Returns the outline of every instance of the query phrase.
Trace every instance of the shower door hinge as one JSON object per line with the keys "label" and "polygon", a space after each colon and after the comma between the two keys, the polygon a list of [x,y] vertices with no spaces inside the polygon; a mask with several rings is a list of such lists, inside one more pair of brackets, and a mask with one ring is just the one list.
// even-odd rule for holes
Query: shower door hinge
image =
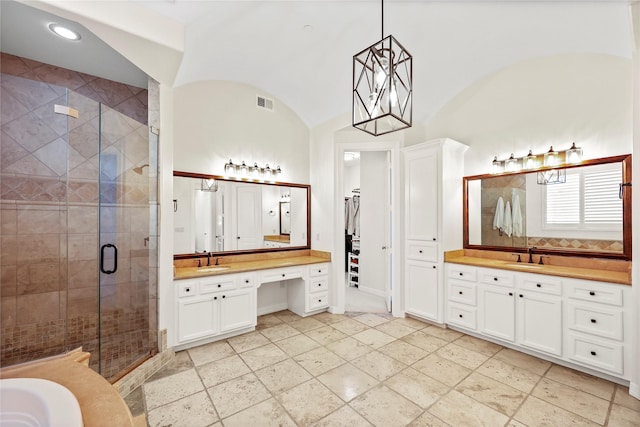
{"label": "shower door hinge", "polygon": [[54,104],[54,112],[58,114],[61,114],[69,116],[75,118],[79,118],[79,111],[73,108],[66,106],[62,105]]}

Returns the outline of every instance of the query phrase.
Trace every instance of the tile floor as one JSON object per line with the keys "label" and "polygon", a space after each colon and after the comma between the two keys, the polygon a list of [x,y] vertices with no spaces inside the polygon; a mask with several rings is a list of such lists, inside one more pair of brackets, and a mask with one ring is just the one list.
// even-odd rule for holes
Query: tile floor
{"label": "tile floor", "polygon": [[255,332],[179,352],[175,361],[126,398],[138,426],[231,426],[251,427],[274,426],[465,426],[640,426],[640,401],[629,396],[627,388],[520,353],[455,331],[432,326],[410,318],[397,319],[384,315],[351,313],[346,315],[321,314],[306,318],[284,311],[259,317]]}

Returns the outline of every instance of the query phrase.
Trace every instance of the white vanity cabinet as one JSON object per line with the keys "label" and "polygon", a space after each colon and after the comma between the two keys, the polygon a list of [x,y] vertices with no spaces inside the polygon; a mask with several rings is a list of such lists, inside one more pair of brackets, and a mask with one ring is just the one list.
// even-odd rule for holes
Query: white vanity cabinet
{"label": "white vanity cabinet", "polygon": [[[625,330],[631,323],[630,296],[631,288],[625,285],[489,268],[447,263],[446,268],[447,310],[447,324],[501,344],[545,357],[565,361],[579,369],[579,366],[614,377],[628,379],[631,363],[630,338]],[[477,312],[477,324],[473,321]]]}
{"label": "white vanity cabinet", "polygon": [[462,211],[458,201],[462,199],[462,182],[464,153],[468,147],[456,141],[444,138],[415,145],[403,149],[404,175],[404,203],[405,213],[404,236],[404,311],[408,314],[438,323],[444,323],[443,251],[459,248],[462,243]]}
{"label": "white vanity cabinet", "polygon": [[182,280],[177,282],[177,340],[179,344],[210,337],[246,328],[254,327],[256,323],[256,303],[255,298],[256,292],[253,286],[255,280],[253,275],[241,274],[234,275],[212,276],[195,279]]}

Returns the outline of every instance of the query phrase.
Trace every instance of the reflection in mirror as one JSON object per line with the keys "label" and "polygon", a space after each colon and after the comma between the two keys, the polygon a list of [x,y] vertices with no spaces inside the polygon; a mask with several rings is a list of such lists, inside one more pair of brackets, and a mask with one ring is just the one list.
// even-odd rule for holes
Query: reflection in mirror
{"label": "reflection in mirror", "polygon": [[286,186],[218,179],[217,180],[179,175],[174,177],[174,255],[188,255],[211,252],[218,253],[267,249],[308,248],[308,186]]}
{"label": "reflection in mirror", "polygon": [[566,182],[550,185],[538,185],[535,172],[465,177],[466,199],[465,248],[507,250],[534,247],[541,251],[629,259],[631,251],[630,241],[631,196],[629,190],[622,195],[619,184],[630,181],[630,156],[619,156],[614,158],[589,161],[582,165],[566,169]]}

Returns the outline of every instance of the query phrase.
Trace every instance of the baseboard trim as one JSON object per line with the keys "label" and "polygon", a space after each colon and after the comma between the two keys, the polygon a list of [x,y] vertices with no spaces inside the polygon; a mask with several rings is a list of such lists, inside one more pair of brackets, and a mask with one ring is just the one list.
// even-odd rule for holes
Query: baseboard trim
{"label": "baseboard trim", "polygon": [[259,316],[285,310],[288,308],[288,304],[285,302],[286,303],[282,303],[269,306],[263,307],[258,308],[257,313],[258,317]]}

